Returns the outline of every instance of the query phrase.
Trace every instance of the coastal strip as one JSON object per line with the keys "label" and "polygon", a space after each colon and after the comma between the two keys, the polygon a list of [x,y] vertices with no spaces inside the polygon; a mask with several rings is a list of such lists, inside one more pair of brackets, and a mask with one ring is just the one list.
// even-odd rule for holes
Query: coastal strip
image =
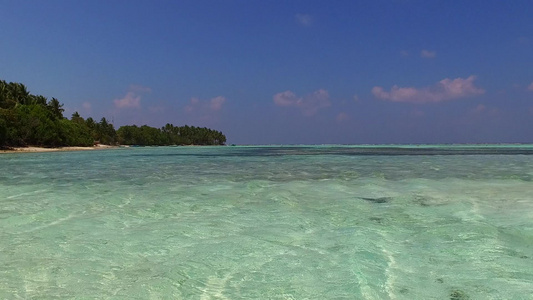
{"label": "coastal strip", "polygon": [[70,151],[80,151],[97,150],[108,149],[119,148],[118,146],[98,145],[99,146],[87,147],[81,147],[77,146],[69,147],[47,148],[43,147],[36,147],[32,146],[28,147],[15,147],[8,149],[0,150],[0,154],[5,153],[28,153],[47,152]]}

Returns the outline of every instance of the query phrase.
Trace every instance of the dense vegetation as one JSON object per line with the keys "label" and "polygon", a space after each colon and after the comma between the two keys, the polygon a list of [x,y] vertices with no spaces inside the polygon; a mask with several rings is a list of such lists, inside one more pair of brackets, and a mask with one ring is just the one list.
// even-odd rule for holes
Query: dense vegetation
{"label": "dense vegetation", "polygon": [[219,131],[203,128],[184,125],[186,126],[177,127],[171,124],[167,124],[160,129],[147,126],[123,126],[118,129],[117,132],[120,144],[127,145],[223,145],[226,141],[226,137]]}
{"label": "dense vegetation", "polygon": [[73,146],[91,146],[97,143],[112,145],[120,144],[132,145],[224,145],[227,138],[219,131],[191,126],[183,126],[179,127],[169,124],[160,129],[147,126],[123,126],[116,130],[113,125],[104,118],[97,122],[91,118],[84,119],[76,111],[69,120],[63,116],[63,105],[55,97],[49,100],[43,96],[30,94],[25,85],[20,83],[6,82],[0,79],[0,148],[34,145],[48,147]]}

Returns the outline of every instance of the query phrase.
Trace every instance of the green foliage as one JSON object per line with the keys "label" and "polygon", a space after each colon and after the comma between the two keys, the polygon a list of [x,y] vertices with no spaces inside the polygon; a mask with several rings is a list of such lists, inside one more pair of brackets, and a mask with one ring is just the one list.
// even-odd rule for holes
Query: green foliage
{"label": "green foliage", "polygon": [[75,123],[81,124],[85,124],[85,120],[81,117],[77,111],[73,113],[71,117],[71,121]]}
{"label": "green foliage", "polygon": [[101,119],[100,123],[96,123],[93,129],[97,141],[102,144],[112,145],[117,144],[118,140],[117,134],[115,130],[113,125],[109,123],[108,122],[105,118],[105,117]]}
{"label": "green foliage", "polygon": [[205,128],[183,126],[179,128],[169,123],[160,129],[144,125],[140,127],[134,126],[122,126],[116,132],[113,125],[103,118],[97,123],[90,117],[85,120],[76,111],[70,120],[63,117],[63,105],[55,97],[48,101],[46,97],[39,95],[32,95],[22,83],[6,82],[0,79],[0,148],[5,147],[34,145],[47,147],[70,146],[90,146],[98,143],[112,145],[120,143],[127,145],[188,145],[192,144],[201,145],[224,145],[227,139],[221,132]]}
{"label": "green foliage", "polygon": [[18,104],[28,104],[32,101],[29,93],[24,85],[20,83],[14,83],[12,82],[8,83],[0,79],[0,108],[9,109],[13,108]]}
{"label": "green foliage", "polygon": [[7,140],[7,132],[8,130],[7,123],[3,114],[1,112],[0,115],[0,148],[2,148],[2,146],[6,144]]}
{"label": "green foliage", "polygon": [[81,123],[66,119],[63,119],[59,121],[61,129],[61,133],[63,138],[63,144],[66,146],[94,146],[94,140],[92,136],[91,131],[85,123]]}
{"label": "green foliage", "polygon": [[145,146],[152,145],[200,145],[222,145],[226,143],[226,138],[221,132],[205,128],[184,125],[186,126],[177,127],[171,124],[167,124],[160,129],[144,125],[140,127],[134,125],[132,126],[123,126],[119,128],[117,132],[120,144]]}
{"label": "green foliage", "polygon": [[24,84],[19,83],[7,82],[0,80],[0,147],[32,145],[49,146],[59,146],[64,144],[61,134],[60,125],[58,120],[62,118],[63,107],[56,98],[49,102],[46,97],[39,95],[31,95]]}
{"label": "green foliage", "polygon": [[[153,145],[163,145],[167,144],[163,137],[161,131],[156,128],[150,127],[146,125],[140,127],[134,126],[123,126],[117,131],[121,144],[130,145],[140,145],[144,146]],[[120,135],[123,133],[125,135]]]}
{"label": "green foliage", "polygon": [[53,118],[60,119],[64,118],[63,117],[62,113],[64,112],[63,106],[56,98],[52,98],[48,104],[46,104],[51,113]]}
{"label": "green foliage", "polygon": [[12,137],[17,139],[13,142],[18,145],[28,145],[51,146],[58,146],[62,144],[59,134],[59,124],[52,119],[48,110],[41,105],[33,104],[31,105],[19,105],[14,109],[15,115],[15,126]]}

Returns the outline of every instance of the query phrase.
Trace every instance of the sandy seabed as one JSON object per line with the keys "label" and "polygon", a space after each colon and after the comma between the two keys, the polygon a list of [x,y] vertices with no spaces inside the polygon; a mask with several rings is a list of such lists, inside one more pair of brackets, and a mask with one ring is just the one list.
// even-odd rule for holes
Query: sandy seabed
{"label": "sandy seabed", "polygon": [[69,151],[77,151],[98,150],[103,149],[118,148],[117,146],[101,145],[90,147],[65,147],[55,148],[33,147],[34,146],[26,147],[16,147],[6,150],[0,150],[0,153],[23,153],[46,152]]}

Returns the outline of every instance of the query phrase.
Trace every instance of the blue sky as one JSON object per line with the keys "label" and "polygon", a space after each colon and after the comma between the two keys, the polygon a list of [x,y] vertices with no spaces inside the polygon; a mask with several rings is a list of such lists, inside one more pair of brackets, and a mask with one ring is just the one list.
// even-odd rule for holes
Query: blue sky
{"label": "blue sky", "polygon": [[0,2],[0,79],[25,83],[31,93],[58,98],[64,105],[67,117],[76,110],[84,117],[112,119],[116,128],[128,124],[159,126],[166,124],[204,126],[224,131],[229,143],[244,144],[478,143],[533,142],[533,1],[420,1],[414,0],[380,1],[279,1],[275,0],[211,1],[119,1],[5,0]]}

